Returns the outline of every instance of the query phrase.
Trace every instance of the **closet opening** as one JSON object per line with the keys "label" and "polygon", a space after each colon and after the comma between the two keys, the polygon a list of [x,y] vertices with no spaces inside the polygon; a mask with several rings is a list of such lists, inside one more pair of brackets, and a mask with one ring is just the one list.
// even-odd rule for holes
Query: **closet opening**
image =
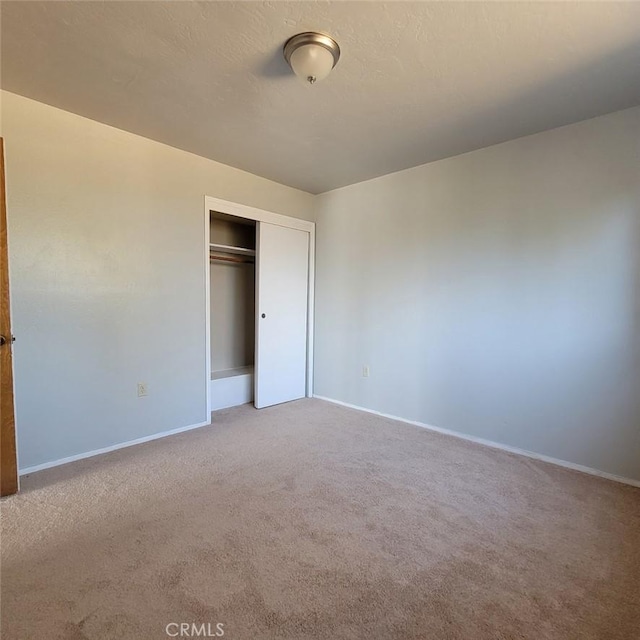
{"label": "closet opening", "polygon": [[210,316],[210,347],[211,369],[210,391],[211,411],[253,402],[254,398],[254,382],[256,271],[255,265],[256,253],[256,221],[218,212],[211,211],[209,223]]}
{"label": "closet opening", "polygon": [[252,403],[258,409],[311,396],[313,387],[313,302],[315,225],[311,222],[211,197],[205,196],[203,235],[206,291],[206,405],[208,413],[244,404]]}

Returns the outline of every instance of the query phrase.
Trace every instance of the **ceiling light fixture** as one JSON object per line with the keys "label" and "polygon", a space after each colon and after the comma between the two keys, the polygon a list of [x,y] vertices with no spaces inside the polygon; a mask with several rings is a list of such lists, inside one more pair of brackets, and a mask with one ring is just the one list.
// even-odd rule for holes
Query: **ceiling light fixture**
{"label": "ceiling light fixture", "polygon": [[295,35],[285,43],[283,51],[286,60],[296,75],[304,81],[312,85],[326,77],[337,63],[340,57],[340,47],[334,39],[327,35],[316,32],[306,32]]}

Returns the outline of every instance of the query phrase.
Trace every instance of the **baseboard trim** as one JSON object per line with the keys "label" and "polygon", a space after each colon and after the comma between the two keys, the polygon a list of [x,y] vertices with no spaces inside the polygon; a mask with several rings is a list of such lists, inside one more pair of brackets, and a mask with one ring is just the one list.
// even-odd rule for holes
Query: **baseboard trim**
{"label": "baseboard trim", "polygon": [[84,459],[100,455],[121,449],[126,448],[147,442],[163,438],[210,425],[210,421],[186,426],[158,433],[94,450],[48,462],[24,468],[19,470],[19,476],[23,476],[28,474],[62,465]]}
{"label": "baseboard trim", "polygon": [[319,395],[315,395],[312,397],[335,404],[415,426],[496,449],[538,460],[576,471],[600,477],[620,483],[640,488],[640,480],[633,479],[615,475],[589,467],[511,446],[447,429],[385,413]]}

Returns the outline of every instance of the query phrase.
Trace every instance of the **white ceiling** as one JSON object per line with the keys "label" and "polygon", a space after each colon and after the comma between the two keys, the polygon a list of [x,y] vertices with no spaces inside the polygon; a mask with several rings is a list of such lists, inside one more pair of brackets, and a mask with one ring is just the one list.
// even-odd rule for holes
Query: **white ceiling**
{"label": "white ceiling", "polygon": [[[592,2],[264,2],[2,2],[2,88],[313,193],[319,192],[634,105],[640,104],[640,3]],[[293,76],[280,54],[285,39],[303,30],[324,30],[338,40],[343,57],[327,80],[307,87]]]}

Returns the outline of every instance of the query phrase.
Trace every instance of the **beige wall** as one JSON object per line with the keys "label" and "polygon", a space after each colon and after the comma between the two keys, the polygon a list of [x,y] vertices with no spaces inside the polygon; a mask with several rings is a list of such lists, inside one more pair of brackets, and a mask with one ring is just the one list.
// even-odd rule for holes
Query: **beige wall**
{"label": "beige wall", "polygon": [[[17,337],[15,348],[15,375],[20,468],[24,468],[206,420],[205,385],[205,317],[204,194],[306,219],[313,217],[311,195],[18,96],[2,92],[2,129],[6,144],[10,260],[14,326]],[[149,397],[137,398],[138,381],[148,382]]]}
{"label": "beige wall", "polygon": [[[315,394],[543,454],[629,478],[640,479],[640,108],[635,108],[389,175],[318,196],[317,223]],[[362,378],[363,365],[370,366],[370,378]]]}
{"label": "beige wall", "polygon": [[[204,194],[307,219],[317,213],[316,394],[541,453],[640,480],[640,107],[372,180],[317,197],[3,91],[2,132],[6,141],[10,259],[13,305],[19,457],[21,469],[205,420]],[[150,395],[139,400],[136,382],[148,382]],[[370,366],[370,378],[362,378],[362,365]]]}

